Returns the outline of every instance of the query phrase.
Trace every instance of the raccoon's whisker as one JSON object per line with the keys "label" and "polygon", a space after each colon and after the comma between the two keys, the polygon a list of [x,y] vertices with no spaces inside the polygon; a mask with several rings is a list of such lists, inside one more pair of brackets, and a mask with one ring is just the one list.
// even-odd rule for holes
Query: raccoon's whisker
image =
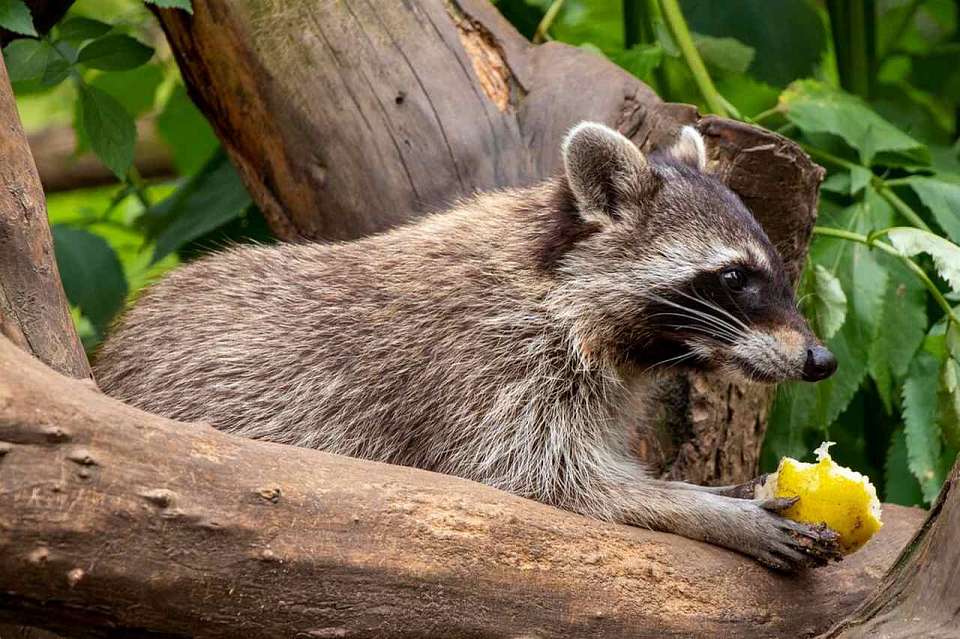
{"label": "raccoon's whisker", "polygon": [[698,332],[701,334],[717,339],[718,341],[731,343],[736,341],[737,335],[730,335],[720,332],[711,330],[708,328],[703,326],[686,324],[668,324],[669,327],[679,329],[689,330]]}
{"label": "raccoon's whisker", "polygon": [[716,327],[731,331],[733,333],[738,335],[747,330],[749,328],[737,319],[740,326],[734,325],[722,318],[703,311],[678,304],[666,298],[654,294],[652,297],[663,303],[685,312],[705,322],[708,322]]}
{"label": "raccoon's whisker", "polygon": [[672,312],[656,313],[647,317],[649,318],[662,317],[672,317],[690,321],[692,324],[666,324],[672,328],[686,328],[699,330],[715,336],[721,336],[731,341],[736,341],[742,334],[729,327],[715,324],[702,322],[700,318],[683,313]]}
{"label": "raccoon's whisker", "polygon": [[696,353],[691,351],[656,362],[650,365],[641,372],[645,373],[654,368],[662,366],[665,364],[670,364],[664,368],[665,370],[675,366],[685,360],[696,356]]}
{"label": "raccoon's whisker", "polygon": [[[677,291],[682,295],[690,299],[702,304],[708,308],[715,311],[732,320],[740,327],[744,330],[749,330],[749,328],[743,320],[730,313],[729,311],[699,295],[698,291],[694,290],[694,296],[683,291]],[[733,304],[736,304],[735,299]]]}

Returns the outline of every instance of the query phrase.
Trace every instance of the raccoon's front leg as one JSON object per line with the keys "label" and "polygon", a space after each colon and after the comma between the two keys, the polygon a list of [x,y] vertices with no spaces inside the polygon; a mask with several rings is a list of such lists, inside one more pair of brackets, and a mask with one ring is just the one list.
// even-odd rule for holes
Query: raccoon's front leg
{"label": "raccoon's front leg", "polygon": [[821,566],[841,557],[836,534],[824,527],[810,526],[787,519],[777,514],[794,503],[789,500],[761,500],[740,498],[694,489],[693,485],[648,480],[620,488],[622,523],[665,531],[726,547],[751,556],[767,566],[782,570],[797,570],[804,567]]}

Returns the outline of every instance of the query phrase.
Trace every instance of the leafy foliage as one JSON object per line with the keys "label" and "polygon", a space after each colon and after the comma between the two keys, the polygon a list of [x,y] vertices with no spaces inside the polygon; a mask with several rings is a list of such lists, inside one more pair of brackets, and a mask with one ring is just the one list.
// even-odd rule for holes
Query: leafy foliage
{"label": "leafy foliage", "polygon": [[0,26],[12,32],[36,37],[37,33],[34,27],[30,10],[22,0],[0,0]]}

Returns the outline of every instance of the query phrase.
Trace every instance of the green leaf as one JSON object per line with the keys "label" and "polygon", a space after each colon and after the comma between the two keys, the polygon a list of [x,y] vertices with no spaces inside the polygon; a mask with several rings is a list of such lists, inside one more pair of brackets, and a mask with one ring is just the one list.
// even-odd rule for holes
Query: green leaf
{"label": "green leaf", "polygon": [[929,504],[935,499],[944,478],[940,468],[940,458],[942,450],[940,429],[936,420],[938,410],[937,401],[937,392],[940,362],[933,356],[925,351],[919,351],[910,367],[908,376],[903,387],[903,412],[907,450],[908,464],[910,470],[920,483],[924,499]]}
{"label": "green leaf", "polygon": [[174,163],[180,173],[184,175],[191,175],[197,172],[209,159],[218,146],[218,141],[210,125],[190,99],[182,84],[177,84],[156,120],[158,132],[171,149]]}
{"label": "green leaf", "polygon": [[727,37],[721,38],[700,34],[693,34],[696,47],[706,63],[719,70],[736,74],[744,74],[752,63],[755,53],[754,49],[733,38]]}
{"label": "green leaf", "polygon": [[92,69],[107,70],[129,70],[143,65],[153,56],[154,50],[129,36],[120,34],[105,36],[95,40],[84,46],[79,52],[77,62],[83,64]]}
{"label": "green leaf", "polygon": [[911,176],[906,180],[925,206],[930,210],[937,222],[953,242],[960,242],[960,183],[950,182],[939,179],[921,176]]}
{"label": "green leaf", "polygon": [[927,253],[933,258],[934,264],[938,272],[954,291],[960,291],[960,247],[933,233],[920,229],[908,227],[898,227],[889,231],[887,235],[892,245],[902,254],[909,257],[922,253]]}
{"label": "green leaf", "polygon": [[38,34],[34,26],[32,16],[28,7],[22,0],[0,0],[0,27],[16,33],[31,36],[37,36]]}
{"label": "green leaf", "polygon": [[222,150],[215,155],[203,168],[176,192],[144,215],[142,221],[149,238],[157,240],[153,260],[155,262],[209,232],[241,216],[252,202],[240,178]]}
{"label": "green leaf", "polygon": [[181,9],[191,14],[193,13],[192,4],[191,0],[145,0],[146,3],[155,5],[160,8],[170,8]]}
{"label": "green leaf", "polygon": [[74,17],[65,21],[59,25],[58,30],[59,37],[64,40],[75,42],[80,42],[101,37],[112,29],[112,25],[100,21],[95,19],[84,17]]}
{"label": "green leaf", "polygon": [[659,44],[653,45],[636,45],[627,50],[610,53],[610,59],[617,64],[638,78],[649,80],[653,70],[660,66],[664,52]]}
{"label": "green leaf", "polygon": [[924,339],[928,322],[926,311],[927,295],[925,287],[898,259],[889,257],[883,261],[888,270],[889,283],[883,295],[883,306],[877,328],[877,334],[870,344],[869,359],[869,370],[888,412],[893,412],[893,388],[906,376],[909,365]]}
{"label": "green leaf", "polygon": [[52,227],[55,253],[65,292],[71,304],[78,306],[86,317],[93,323],[102,336],[110,322],[122,308],[127,294],[127,285],[120,262],[110,245],[101,237],[87,231],[57,224]]}
{"label": "green leaf", "polygon": [[816,417],[818,397],[816,385],[800,383],[789,383],[778,386],[775,399],[768,421],[768,430],[763,442],[762,461],[762,469],[766,472],[773,471],[782,457],[789,456],[800,460],[810,451],[806,441],[810,433],[826,433],[824,425],[818,422]]}
{"label": "green leaf", "polygon": [[890,443],[887,453],[885,467],[884,501],[907,506],[923,505],[923,496],[918,481],[909,470],[906,439],[903,429],[898,429],[891,437]]}
{"label": "green leaf", "polygon": [[847,308],[847,299],[839,280],[829,271],[818,263],[814,268],[812,280],[813,287],[812,310],[816,323],[818,335],[825,340],[832,338],[843,324],[846,316]]}
{"label": "green leaf", "polygon": [[162,68],[156,64],[149,64],[133,70],[101,73],[89,81],[89,85],[97,88],[111,96],[118,101],[129,114],[135,118],[153,109],[157,90],[164,80],[164,74]]}
{"label": "green leaf", "polygon": [[858,152],[862,163],[867,166],[872,165],[876,156],[881,153],[893,153],[915,162],[928,163],[930,158],[926,147],[875,113],[865,102],[854,96],[844,93],[816,80],[800,80],[791,84],[780,96],[780,105],[789,120],[806,133],[828,133],[839,137]]}
{"label": "green leaf", "polygon": [[11,83],[34,80],[41,78],[48,65],[59,56],[56,51],[46,41],[31,39],[17,39],[8,44],[3,50],[3,55]]}
{"label": "green leaf", "polygon": [[85,138],[89,141],[90,147],[101,160],[119,179],[123,180],[133,162],[136,137],[136,129],[134,121],[119,102],[101,90],[81,83],[79,89],[80,122]]}

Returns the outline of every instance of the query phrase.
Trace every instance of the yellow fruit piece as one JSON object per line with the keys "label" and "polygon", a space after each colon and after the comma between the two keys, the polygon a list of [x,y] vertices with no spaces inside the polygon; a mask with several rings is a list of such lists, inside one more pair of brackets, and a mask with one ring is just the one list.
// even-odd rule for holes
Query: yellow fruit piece
{"label": "yellow fruit piece", "polygon": [[834,442],[824,442],[816,449],[817,463],[804,463],[791,458],[781,459],[778,469],[757,491],[757,498],[786,498],[799,497],[799,501],[781,514],[791,520],[814,525],[823,523],[839,535],[839,545],[843,554],[850,554],[864,545],[881,528],[881,507],[875,488],[866,476],[835,463],[827,451]]}

